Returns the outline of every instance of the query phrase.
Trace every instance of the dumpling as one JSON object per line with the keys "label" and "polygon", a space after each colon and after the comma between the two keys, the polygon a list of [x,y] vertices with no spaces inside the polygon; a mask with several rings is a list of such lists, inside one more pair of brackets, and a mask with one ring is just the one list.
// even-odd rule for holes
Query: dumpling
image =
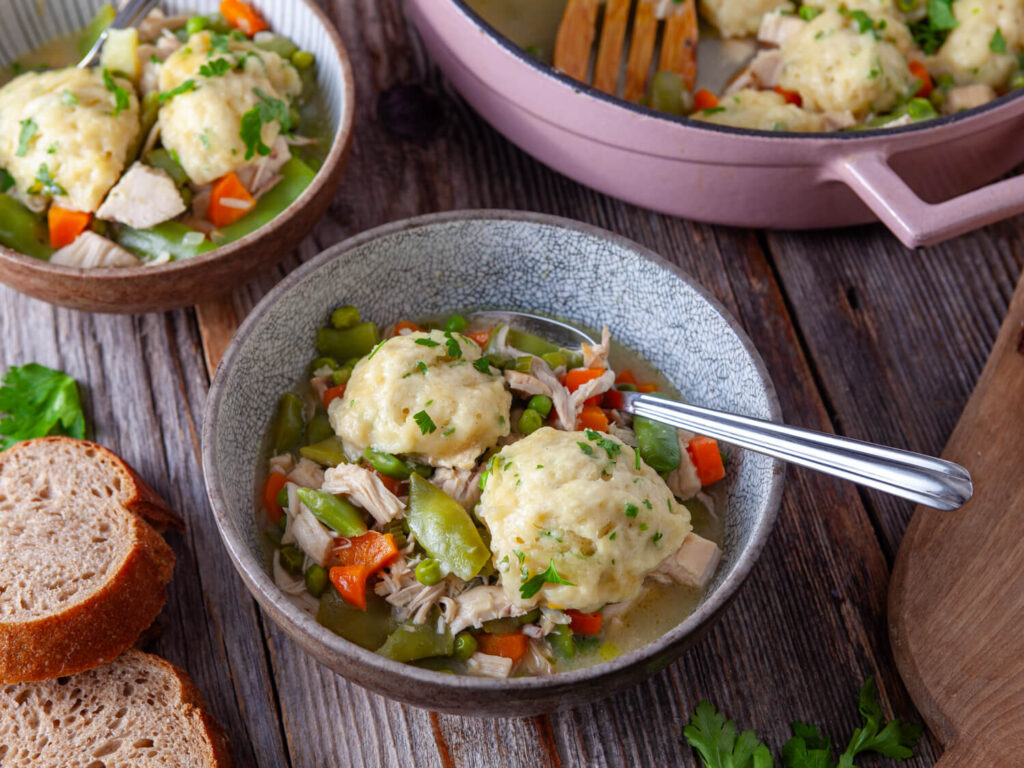
{"label": "dumpling", "polygon": [[745,89],[721,98],[716,109],[696,111],[691,117],[696,120],[736,127],[765,130],[811,132],[828,130],[824,115],[809,112],[795,105],[787,103],[783,96],[773,91],[762,91]]}
{"label": "dumpling", "polygon": [[958,24],[950,33],[934,60],[937,69],[952,74],[960,84],[979,83],[998,88],[1004,87],[1017,65],[1016,55],[1024,49],[1024,5],[1018,0],[956,0],[951,7]]}
{"label": "dumpling", "polygon": [[[678,550],[691,528],[689,511],[676,501],[663,479],[645,463],[638,461],[634,450],[608,435],[591,431],[569,432],[544,428],[502,449],[491,461],[477,513],[490,531],[493,560],[506,595],[515,602],[531,601],[557,608],[595,611],[605,604],[627,600],[638,594],[645,576]],[[524,584],[553,567],[559,578],[572,584],[545,582],[533,597],[520,591]]]}
{"label": "dumpling", "polygon": [[343,397],[333,400],[328,411],[332,426],[345,443],[361,451],[370,446],[394,454],[411,454],[432,465],[468,469],[473,467],[478,457],[510,432],[511,396],[498,369],[473,366],[482,357],[477,343],[458,334],[435,330],[393,337],[355,366]]}
{"label": "dumpling", "polygon": [[700,0],[701,15],[718,29],[723,37],[743,37],[756,35],[760,26],[762,18],[766,13],[781,9],[792,10],[793,6],[788,0]]}

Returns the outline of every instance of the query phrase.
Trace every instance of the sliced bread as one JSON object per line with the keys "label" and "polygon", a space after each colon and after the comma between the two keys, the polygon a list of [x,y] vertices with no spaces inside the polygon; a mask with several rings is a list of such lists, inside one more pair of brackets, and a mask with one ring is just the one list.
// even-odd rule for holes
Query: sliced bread
{"label": "sliced bread", "polygon": [[218,723],[205,711],[201,695],[186,673],[161,658],[131,648],[108,664],[70,677],[42,682],[0,686],[0,765],[9,768],[147,768],[151,766],[191,768],[229,768],[232,764],[228,740]]}
{"label": "sliced bread", "polygon": [[52,437],[22,442],[0,453],[0,683],[36,681],[77,673],[110,661],[132,645],[157,616],[166,601],[175,555],[154,527],[181,526],[180,520],[122,459],[97,444],[65,437]]}

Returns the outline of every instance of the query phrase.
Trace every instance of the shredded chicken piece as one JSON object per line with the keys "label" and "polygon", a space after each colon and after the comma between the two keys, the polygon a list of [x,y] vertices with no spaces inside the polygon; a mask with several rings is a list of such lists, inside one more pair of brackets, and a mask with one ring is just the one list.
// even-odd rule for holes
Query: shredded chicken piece
{"label": "shredded chicken piece", "polygon": [[50,263],[79,268],[100,268],[137,266],[142,263],[136,256],[116,243],[87,228],[71,243],[54,252],[50,258]]}
{"label": "shredded chicken piece", "polygon": [[776,84],[784,66],[784,61],[780,52],[776,49],[761,50],[754,58],[729,84],[724,93],[728,95],[746,89],[760,90],[773,88]]}
{"label": "shredded chicken piece", "polygon": [[827,130],[841,130],[852,126],[856,124],[856,119],[849,109],[844,111],[831,111],[824,113],[824,116]]}
{"label": "shredded chicken piece", "polygon": [[291,157],[288,143],[279,134],[272,146],[270,154],[261,157],[251,165],[238,172],[239,178],[248,190],[260,190],[265,187],[270,179],[278,174],[280,170]]}
{"label": "shredded chicken piece", "polygon": [[292,482],[302,487],[317,489],[321,488],[324,482],[324,472],[318,464],[304,457],[299,460],[297,465],[288,474],[288,479]]}
{"label": "shredded chicken piece", "polygon": [[166,171],[136,161],[111,189],[96,214],[98,218],[116,221],[138,229],[146,229],[173,218],[184,212],[186,206],[173,180]]}
{"label": "shredded chicken piece", "polygon": [[539,676],[543,676],[551,674],[553,670],[551,661],[543,654],[544,644],[538,640],[530,638],[527,653],[519,660],[518,665],[519,670],[528,675]]}
{"label": "shredded chicken piece", "polygon": [[451,628],[452,633],[455,634],[469,627],[480,627],[484,621],[495,619],[521,615],[527,612],[528,608],[512,603],[499,585],[480,585],[467,590],[456,597],[452,613],[446,613],[445,617]]}
{"label": "shredded chicken piece", "polygon": [[[380,578],[374,586],[375,593],[385,598],[388,603],[397,607],[403,620],[411,618],[414,624],[424,624],[428,618],[431,608],[440,604],[444,616],[446,605],[452,601],[450,594],[457,587],[449,577],[431,586],[424,585],[415,579],[413,564],[403,552],[389,566],[380,572]],[[411,551],[411,546],[406,548]]]}
{"label": "shredded chicken piece", "polygon": [[481,492],[479,486],[480,477],[483,471],[483,465],[474,470],[458,469],[443,467],[436,468],[430,479],[430,482],[457,501],[466,509],[472,509],[480,499]]}
{"label": "shredded chicken piece", "polygon": [[678,550],[663,561],[656,570],[650,574],[653,579],[664,582],[669,579],[683,585],[703,589],[707,586],[714,574],[722,557],[722,552],[716,543],[691,532],[687,536]]}
{"label": "shredded chicken piece", "polygon": [[283,178],[283,176],[279,174],[275,174],[268,179],[259,187],[253,190],[251,194],[257,200],[273,189]]}
{"label": "shredded chicken piece", "polygon": [[560,428],[567,430],[575,430],[576,414],[571,404],[568,390],[561,384],[548,364],[539,358],[532,358],[530,374],[512,370],[505,370],[505,377],[511,388],[523,394],[532,395],[546,395],[552,400]]}
{"label": "shredded chicken piece", "polygon": [[781,46],[791,36],[801,31],[807,22],[793,14],[770,13],[763,15],[757,37],[760,42]]}
{"label": "shredded chicken piece", "polygon": [[547,607],[541,607],[541,618],[539,624],[543,636],[545,636],[555,629],[556,626],[570,623],[571,619],[564,611]]}
{"label": "shredded chicken piece", "polygon": [[694,433],[677,428],[676,435],[680,453],[680,463],[678,467],[670,472],[666,479],[669,488],[676,497],[683,499],[690,499],[700,491],[702,486],[694,463],[687,449],[689,442],[695,437]]}
{"label": "shredded chicken piece", "polygon": [[271,457],[269,461],[269,472],[272,474],[279,474],[286,475],[294,466],[294,460],[291,454],[286,453]]}
{"label": "shredded chicken piece", "polygon": [[[327,375],[318,375],[311,379],[310,384],[319,402],[322,401],[323,395],[330,386],[329,374]],[[318,370],[316,373],[320,373]]]}
{"label": "shredded chicken piece", "polygon": [[586,400],[594,396],[602,394],[610,389],[614,385],[615,373],[610,369],[606,369],[600,376],[584,383],[570,395],[569,400],[573,415],[573,425],[570,429],[575,428],[575,422],[583,408]]}
{"label": "shredded chicken piece", "polygon": [[621,442],[636,449],[638,443],[635,433],[630,427],[622,426],[618,423],[613,421],[609,425],[609,434],[616,438]]}
{"label": "shredded chicken piece", "polygon": [[603,325],[600,343],[595,346],[591,346],[585,343],[582,344],[584,367],[590,368],[607,367],[607,361],[610,348],[610,333],[608,327]]}
{"label": "shredded chicken piece", "polygon": [[521,351],[509,345],[507,341],[507,336],[509,328],[506,324],[498,328],[491,336],[488,345],[497,354],[503,357],[514,358],[520,355]]}
{"label": "shredded chicken piece", "polygon": [[467,660],[466,665],[468,673],[475,676],[481,676],[497,678],[508,678],[514,665],[512,659],[505,657],[476,652]]}
{"label": "shredded chicken piece", "polygon": [[380,479],[373,472],[354,464],[343,464],[326,471],[322,489],[331,493],[342,493],[348,495],[352,501],[367,510],[379,524],[384,524],[402,515],[404,506],[400,500],[386,488]]}
{"label": "shredded chicken piece", "polygon": [[288,514],[286,530],[281,540],[283,544],[294,543],[309,557],[320,566],[324,566],[328,561],[333,550],[333,538],[329,529],[325,526],[304,506],[300,504],[298,514]]}

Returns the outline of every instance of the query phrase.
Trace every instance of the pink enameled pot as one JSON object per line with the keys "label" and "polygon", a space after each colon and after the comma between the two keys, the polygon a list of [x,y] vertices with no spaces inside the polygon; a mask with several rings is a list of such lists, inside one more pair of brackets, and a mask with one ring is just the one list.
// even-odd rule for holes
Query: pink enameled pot
{"label": "pink enameled pot", "polygon": [[608,95],[564,75],[518,48],[459,0],[408,0],[409,11],[431,55],[469,103],[502,134],[539,160],[582,183],[613,196],[663,213],[719,224],[759,228],[796,229],[836,227],[882,220],[907,247],[932,244],[1024,211],[1024,176],[987,184],[1024,161],[1024,90],[1017,91],[979,108],[907,127],[837,133],[789,134],[722,127],[662,114]]}

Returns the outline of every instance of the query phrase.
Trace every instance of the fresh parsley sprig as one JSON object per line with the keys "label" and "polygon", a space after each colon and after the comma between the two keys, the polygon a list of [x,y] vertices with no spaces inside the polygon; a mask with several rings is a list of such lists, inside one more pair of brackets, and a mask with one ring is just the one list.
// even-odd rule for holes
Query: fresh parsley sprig
{"label": "fresh parsley sprig", "polygon": [[734,721],[725,719],[709,701],[701,701],[697,705],[689,723],[682,732],[689,743],[699,754],[706,768],[773,768],[773,759],[767,747],[761,743],[752,729],[737,734],[737,727]]}
{"label": "fresh parsley sprig", "polygon": [[85,437],[86,425],[76,381],[65,373],[34,363],[30,363],[23,366],[10,368],[0,381],[0,414],[6,414],[0,422],[0,450],[4,450],[21,441],[49,435],[66,435],[80,439]]}
{"label": "fresh parsley sprig", "polygon": [[121,112],[130,109],[130,96],[128,91],[124,88],[117,84],[113,77],[108,69],[104,68],[102,71],[102,76],[105,88],[113,94],[115,101],[115,109],[113,113],[115,117]]}
{"label": "fresh parsley sprig", "polygon": [[255,106],[243,114],[239,134],[246,147],[245,159],[249,160],[256,154],[263,156],[270,155],[271,149],[262,140],[262,126],[276,120],[279,124],[281,132],[286,133],[290,132],[293,127],[289,107],[284,101],[270,96],[257,87],[252,90],[259,100]]}
{"label": "fresh parsley sprig", "polygon": [[549,562],[549,566],[546,570],[531,577],[521,584],[520,589],[520,594],[522,599],[529,599],[535,596],[546,583],[557,584],[569,586],[576,586],[575,584],[561,577],[556,570],[552,558]]}

